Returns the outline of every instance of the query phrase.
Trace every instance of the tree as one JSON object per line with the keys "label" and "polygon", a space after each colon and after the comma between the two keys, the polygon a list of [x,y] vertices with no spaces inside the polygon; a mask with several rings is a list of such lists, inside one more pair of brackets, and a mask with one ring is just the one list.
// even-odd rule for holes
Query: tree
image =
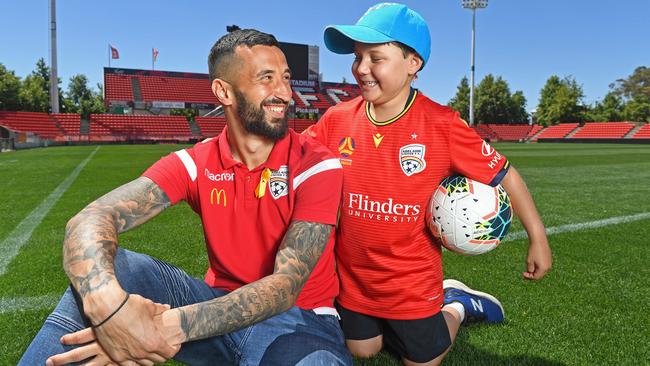
{"label": "tree", "polygon": [[610,84],[611,92],[612,93],[622,98],[624,104],[621,113],[623,119],[634,121],[650,121],[650,68],[644,66],[640,66],[635,69],[631,76],[625,79],[619,79],[614,83]]}
{"label": "tree", "polygon": [[479,123],[511,123],[509,114],[511,107],[511,97],[508,85],[500,76],[495,79],[493,75],[487,74],[479,84],[477,90],[477,94],[475,110],[475,120]]}
{"label": "tree", "polygon": [[526,107],[527,101],[522,91],[517,91],[511,96],[510,111],[510,118],[513,123],[517,123],[528,122],[530,117],[529,113],[526,111]]}
{"label": "tree", "polygon": [[15,75],[14,71],[10,71],[0,62],[0,110],[20,110],[20,99],[19,94],[21,86],[20,79]]}
{"label": "tree", "polygon": [[[44,92],[47,96],[48,102],[48,108],[44,112],[51,112],[51,109],[49,105],[50,91],[50,69],[45,62],[44,58],[39,58],[36,64],[36,69],[32,73],[33,77],[41,78],[44,82],[42,86]],[[71,113],[73,112],[66,110],[65,96],[60,86],[61,80],[59,77],[57,81],[57,86],[59,97],[59,110]]]}
{"label": "tree", "polygon": [[470,89],[467,77],[463,77],[458,85],[456,95],[449,101],[448,106],[460,113],[461,118],[467,121],[469,120],[470,91]]}
{"label": "tree", "polygon": [[618,94],[610,91],[606,95],[601,102],[596,102],[593,108],[587,114],[589,121],[599,122],[616,121],[624,121],[623,112],[624,102]]}
{"label": "tree", "polygon": [[610,88],[618,95],[623,97],[627,100],[643,100],[650,101],[650,68],[644,66],[640,66],[635,69],[632,75],[625,79],[618,79],[615,83],[610,84]]}
{"label": "tree", "polygon": [[49,95],[44,91],[45,82],[42,77],[32,74],[26,77],[23,82],[19,94],[21,109],[25,111],[40,112],[49,112]]}
{"label": "tree", "polygon": [[89,118],[90,114],[95,113],[103,113],[105,109],[104,107],[102,95],[102,86],[98,83],[99,92],[96,92],[87,87],[88,80],[86,76],[82,74],[78,74],[71,77],[68,85],[67,98],[64,102],[66,107],[66,112],[75,113],[79,113],[84,118]]}
{"label": "tree", "polygon": [[537,121],[545,125],[555,124],[567,122],[583,122],[585,119],[585,108],[583,104],[584,93],[581,86],[570,76],[561,79],[557,76],[553,75],[547,81],[540,94],[540,100],[537,108],[536,117]]}
{"label": "tree", "polygon": [[188,108],[190,109],[184,108],[186,109],[171,109],[170,111],[170,115],[179,116],[185,116],[188,120],[193,119],[198,115],[198,109]]}
{"label": "tree", "polygon": [[625,120],[639,122],[650,122],[650,102],[641,96],[636,96],[638,97],[626,103],[623,109],[622,113]]}

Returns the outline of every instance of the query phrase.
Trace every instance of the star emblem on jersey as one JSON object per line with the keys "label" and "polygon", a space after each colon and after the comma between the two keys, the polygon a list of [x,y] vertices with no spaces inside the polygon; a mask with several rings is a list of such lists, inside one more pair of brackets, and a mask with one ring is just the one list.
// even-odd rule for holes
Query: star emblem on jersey
{"label": "star emblem on jersey", "polygon": [[414,131],[411,135],[411,139],[413,139],[413,140],[417,139],[417,135],[418,136]]}
{"label": "star emblem on jersey", "polygon": [[380,144],[384,137],[384,136],[378,133],[377,133],[373,135],[374,145],[375,143],[375,145],[377,149],[379,145]]}
{"label": "star emblem on jersey", "polygon": [[288,194],[288,167],[283,165],[277,170],[272,171],[269,181],[269,189],[271,194],[273,198],[277,200],[279,198]]}
{"label": "star emblem on jersey", "polygon": [[424,145],[420,144],[410,144],[404,146],[400,148],[399,154],[400,164],[402,170],[407,176],[411,176],[418,173],[422,172],[426,166],[426,162],[424,158],[426,149]]}

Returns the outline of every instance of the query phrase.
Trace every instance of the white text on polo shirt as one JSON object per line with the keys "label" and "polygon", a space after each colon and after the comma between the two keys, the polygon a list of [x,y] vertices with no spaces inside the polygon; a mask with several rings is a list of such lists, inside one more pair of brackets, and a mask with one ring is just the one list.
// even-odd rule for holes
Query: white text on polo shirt
{"label": "white text on polo shirt", "polygon": [[497,166],[498,162],[502,159],[502,157],[497,151],[494,157],[493,156],[490,162],[488,162],[488,166],[492,169],[493,169]]}
{"label": "white text on polo shirt", "polygon": [[209,179],[213,181],[233,181],[234,179],[234,173],[225,173],[214,174],[212,173],[206,168],[204,172],[205,176]]}
{"label": "white text on polo shirt", "polygon": [[419,203],[415,205],[396,203],[391,197],[384,201],[378,201],[371,199],[367,195],[352,193],[348,193],[348,215],[366,219],[397,223],[408,222],[413,222],[417,221],[418,216],[421,212]]}

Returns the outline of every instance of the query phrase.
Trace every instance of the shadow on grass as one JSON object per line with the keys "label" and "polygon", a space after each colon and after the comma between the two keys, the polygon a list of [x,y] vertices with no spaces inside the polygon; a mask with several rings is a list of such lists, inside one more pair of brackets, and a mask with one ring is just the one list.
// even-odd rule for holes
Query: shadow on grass
{"label": "shadow on grass", "polygon": [[[452,349],[443,362],[443,366],[514,366],[564,366],[567,364],[549,360],[537,356],[521,355],[499,355],[476,347],[468,342],[468,332],[460,332]],[[385,350],[372,359],[355,359],[353,364],[361,366],[398,366],[402,364],[398,355],[389,351]]]}

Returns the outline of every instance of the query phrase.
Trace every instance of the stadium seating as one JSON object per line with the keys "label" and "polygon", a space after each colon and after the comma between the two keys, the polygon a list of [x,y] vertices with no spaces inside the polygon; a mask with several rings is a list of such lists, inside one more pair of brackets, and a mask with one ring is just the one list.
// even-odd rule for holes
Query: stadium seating
{"label": "stadium seating", "polygon": [[46,139],[50,139],[64,134],[62,130],[58,128],[54,120],[47,113],[33,112],[24,112],[2,111],[0,114],[0,125],[6,126],[13,130],[21,132],[33,132]]}
{"label": "stadium seating", "polygon": [[204,138],[211,137],[218,135],[223,129],[226,123],[225,117],[195,117],[195,121],[198,125]]}
{"label": "stadium seating", "polygon": [[488,124],[487,126],[496,136],[496,140],[507,141],[520,141],[525,140],[533,126],[526,124]]}
{"label": "stadium seating", "polygon": [[62,130],[63,130],[65,135],[79,135],[80,133],[81,118],[79,114],[51,114],[51,116],[59,125]]}
{"label": "stadium seating", "polygon": [[127,75],[116,74],[110,73],[104,73],[105,87],[105,97],[106,101],[134,101],[134,97],[132,91],[131,76]]}
{"label": "stadium seating", "polygon": [[209,78],[188,78],[160,76],[133,75],[130,77],[136,77],[140,83],[141,92],[143,101],[147,102],[158,101],[172,101],[194,103],[218,104],[218,102],[211,90]]}
{"label": "stadium seating", "polygon": [[341,83],[333,83],[321,82],[321,92],[325,95],[335,104],[346,101],[350,100],[360,95],[359,87],[353,84]]}
{"label": "stadium seating", "polygon": [[563,123],[556,125],[547,127],[536,137],[538,138],[532,139],[535,141],[542,138],[562,138],[566,137],[569,133],[578,127],[578,123]]}
{"label": "stadium seating", "polygon": [[91,137],[104,135],[125,136],[141,139],[166,138],[188,138],[192,136],[190,128],[186,118],[183,116],[162,116],[140,115],[91,114],[90,133]]}
{"label": "stadium seating", "polygon": [[[212,93],[208,76],[207,74],[202,74],[126,69],[105,69],[105,92],[107,106],[114,102],[136,102],[136,97],[132,80],[136,80],[140,90],[138,101],[149,102],[181,102],[186,103],[219,104],[217,100]],[[294,86],[292,99],[297,108],[313,110],[317,108],[319,113],[323,113],[328,108],[341,102],[353,99],[361,93],[356,84],[322,82],[319,86]]]}
{"label": "stadium seating", "polygon": [[489,125],[482,124],[478,124],[473,127],[480,137],[485,140],[495,140],[497,139],[497,135],[487,126]]}
{"label": "stadium seating", "polygon": [[321,92],[313,88],[307,87],[293,87],[293,99],[297,106],[303,108],[317,108],[323,112],[331,106],[333,105]]}
{"label": "stadium seating", "polygon": [[303,132],[306,129],[310,126],[316,123],[317,121],[306,119],[291,119],[293,120],[289,120],[289,127],[293,129],[295,131],[299,133]]}
{"label": "stadium seating", "polygon": [[650,124],[644,124],[632,137],[632,138],[637,139],[650,139]]}
{"label": "stadium seating", "polygon": [[526,137],[526,139],[530,139],[531,138],[545,127],[541,126],[542,125],[533,125],[532,129],[529,131]]}
{"label": "stadium seating", "polygon": [[587,123],[570,138],[622,138],[635,127],[635,124],[628,122],[590,122],[592,123]]}

